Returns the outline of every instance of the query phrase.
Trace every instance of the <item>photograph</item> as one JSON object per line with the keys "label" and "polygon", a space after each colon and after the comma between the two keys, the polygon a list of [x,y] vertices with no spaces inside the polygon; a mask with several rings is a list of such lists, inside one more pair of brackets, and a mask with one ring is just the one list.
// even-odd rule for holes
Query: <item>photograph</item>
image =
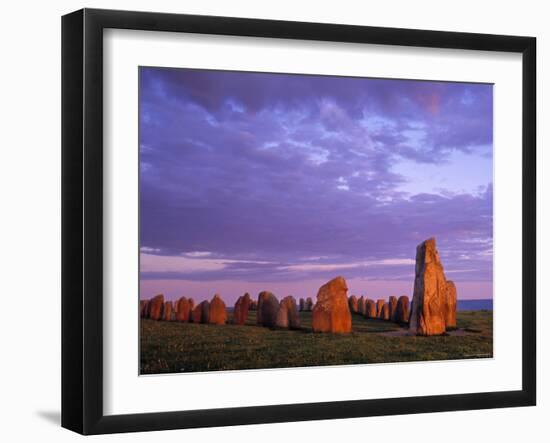
{"label": "photograph", "polygon": [[139,323],[139,375],[199,372],[380,364],[493,358],[493,84],[419,79],[354,77],[300,73],[247,72],[174,67],[138,66],[139,173],[139,269],[138,319]]}

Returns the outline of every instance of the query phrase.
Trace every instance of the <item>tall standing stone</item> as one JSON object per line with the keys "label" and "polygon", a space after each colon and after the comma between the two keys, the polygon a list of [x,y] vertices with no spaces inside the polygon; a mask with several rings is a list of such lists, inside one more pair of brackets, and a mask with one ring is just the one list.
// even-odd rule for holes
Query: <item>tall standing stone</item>
{"label": "tall standing stone", "polygon": [[300,298],[299,301],[299,311],[304,311],[305,305],[305,300],[302,298]]}
{"label": "tall standing stone", "polygon": [[409,320],[409,298],[404,295],[399,297],[397,302],[396,313],[396,317],[394,321],[401,324],[406,324]]}
{"label": "tall standing stone", "polygon": [[445,319],[446,329],[452,329],[456,328],[456,318],[457,296],[456,287],[453,281],[448,280],[447,283],[446,304],[445,315]]}
{"label": "tall standing stone", "polygon": [[244,295],[239,297],[236,302],[234,307],[233,316],[233,323],[239,325],[244,325],[247,320],[251,301],[250,296],[247,292]]}
{"label": "tall standing stone", "polygon": [[351,333],[352,327],[352,320],[348,302],[347,293],[348,288],[345,279],[340,276],[328,282],[319,289],[316,303],[313,308],[312,322],[313,332]]}
{"label": "tall standing stone", "polygon": [[225,324],[227,319],[227,315],[226,306],[224,302],[221,298],[219,294],[215,294],[210,302],[209,309],[209,313],[208,324],[214,324],[221,325]]}
{"label": "tall standing stone", "polygon": [[152,298],[149,303],[149,313],[148,317],[153,320],[160,320],[163,318],[164,302],[164,298],[163,294],[159,294]]}
{"label": "tall standing stone", "polygon": [[261,291],[258,297],[257,308],[257,324],[261,326],[272,327],[276,325],[277,314],[279,309],[279,302],[275,296],[271,292],[265,291]]}
{"label": "tall standing stone", "polygon": [[367,298],[365,301],[365,317],[368,318],[377,318],[377,309],[375,301]]}
{"label": "tall standing stone", "polygon": [[445,321],[446,311],[447,284],[444,272],[436,246],[435,238],[431,238],[423,242],[417,246],[415,276],[413,299],[409,326],[410,330],[417,335],[427,336],[444,334],[447,325]]}
{"label": "tall standing stone", "polygon": [[397,300],[398,302],[397,297],[393,296],[390,296],[388,301],[389,305],[389,319],[393,322],[397,321],[396,320],[396,316]]}
{"label": "tall standing stone", "polygon": [[313,301],[311,297],[307,297],[305,303],[305,311],[310,312],[312,311],[313,307]]}
{"label": "tall standing stone", "polygon": [[277,312],[276,325],[278,327],[285,328],[296,329],[300,328],[300,318],[298,312],[297,305],[295,299],[291,296],[286,296],[280,303],[278,313]]}

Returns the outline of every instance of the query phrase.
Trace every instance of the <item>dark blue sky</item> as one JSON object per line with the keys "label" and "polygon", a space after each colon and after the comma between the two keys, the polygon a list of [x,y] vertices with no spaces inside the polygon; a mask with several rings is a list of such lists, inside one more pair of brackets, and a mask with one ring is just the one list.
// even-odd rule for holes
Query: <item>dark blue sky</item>
{"label": "dark blue sky", "polygon": [[230,301],[245,291],[272,289],[277,295],[311,296],[322,283],[337,275],[345,276],[352,292],[384,296],[413,290],[415,247],[423,240],[435,235],[448,278],[456,281],[460,298],[488,298],[492,297],[492,85],[156,68],[140,68],[140,126],[141,284],[142,298],[162,291],[170,298],[186,294],[201,300],[219,292]]}

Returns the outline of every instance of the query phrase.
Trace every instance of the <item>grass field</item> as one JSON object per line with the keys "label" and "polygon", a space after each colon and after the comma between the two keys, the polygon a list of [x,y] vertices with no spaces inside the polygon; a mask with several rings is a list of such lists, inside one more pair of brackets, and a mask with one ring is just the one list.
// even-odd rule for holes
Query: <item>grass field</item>
{"label": "grass field", "polygon": [[359,315],[353,316],[353,333],[344,335],[316,333],[311,332],[311,312],[301,312],[302,329],[293,331],[272,329],[255,326],[255,312],[250,312],[247,323],[243,326],[227,325],[211,325],[171,322],[160,322],[142,319],[140,325],[140,370],[142,374],[294,367],[357,364],[492,357],[493,338],[492,311],[462,311],[457,313],[457,331],[444,336],[430,337],[402,336],[403,329],[395,324],[381,320],[365,319]]}

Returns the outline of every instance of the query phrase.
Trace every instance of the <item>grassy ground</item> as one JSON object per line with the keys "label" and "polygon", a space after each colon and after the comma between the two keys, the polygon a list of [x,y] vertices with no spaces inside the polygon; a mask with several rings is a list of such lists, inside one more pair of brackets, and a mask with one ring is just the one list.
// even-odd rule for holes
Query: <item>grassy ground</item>
{"label": "grassy ground", "polygon": [[255,326],[255,312],[250,312],[248,320],[244,326],[226,325],[222,326],[145,320],[141,320],[141,374],[249,369],[396,362],[492,357],[492,311],[465,311],[457,313],[457,332],[445,336],[431,337],[399,336],[400,326],[380,320],[367,320],[357,314],[353,318],[353,333],[344,335],[311,333],[311,313],[301,312],[302,330],[293,331],[264,328]]}

